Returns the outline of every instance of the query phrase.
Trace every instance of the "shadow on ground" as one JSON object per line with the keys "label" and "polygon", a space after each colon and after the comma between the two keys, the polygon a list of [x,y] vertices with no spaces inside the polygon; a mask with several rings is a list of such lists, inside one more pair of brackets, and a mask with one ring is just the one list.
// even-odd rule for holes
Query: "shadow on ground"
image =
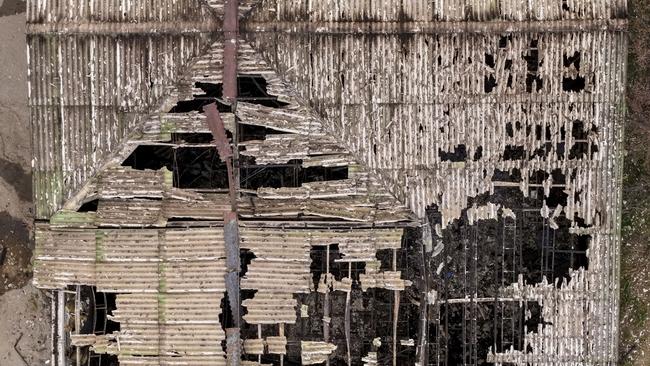
{"label": "shadow on ground", "polygon": [[4,0],[0,6],[0,16],[6,16],[18,14],[22,13],[26,11],[26,2],[22,0]]}

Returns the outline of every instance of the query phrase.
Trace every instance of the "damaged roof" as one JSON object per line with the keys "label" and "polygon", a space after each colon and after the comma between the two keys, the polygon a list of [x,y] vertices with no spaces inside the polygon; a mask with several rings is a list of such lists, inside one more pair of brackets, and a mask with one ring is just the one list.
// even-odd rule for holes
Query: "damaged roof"
{"label": "damaged roof", "polygon": [[[114,332],[85,332],[79,324],[64,335],[73,346],[89,355],[114,355],[121,365],[404,364],[436,365],[467,364],[615,364],[617,358],[620,191],[626,54],[625,1],[569,2],[410,1],[350,2],[274,0],[239,1],[240,30],[236,53],[229,56],[223,28],[228,16],[227,1],[159,1],[153,4],[28,0],[29,94],[34,147],[34,193],[37,221],[33,279],[37,287],[55,291],[64,301],[72,289],[87,288],[116,300],[106,319],[120,325]],[[218,151],[203,106],[214,103],[225,127],[234,158],[232,163]],[[231,212],[236,212],[237,269],[232,268],[228,234]],[[230,102],[223,89],[235,76],[238,98]],[[554,267],[556,256],[571,256],[571,263],[561,273]],[[231,76],[225,66],[236,56],[237,74]],[[236,271],[237,294],[226,284]],[[577,252],[589,263],[573,262]],[[533,273],[529,262],[542,269]]]}

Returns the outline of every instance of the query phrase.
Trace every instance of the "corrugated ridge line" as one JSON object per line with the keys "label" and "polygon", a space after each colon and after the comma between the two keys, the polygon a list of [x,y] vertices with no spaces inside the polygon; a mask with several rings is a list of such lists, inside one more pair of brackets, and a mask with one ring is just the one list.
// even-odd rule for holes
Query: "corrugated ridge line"
{"label": "corrugated ridge line", "polygon": [[202,6],[202,2],[197,0],[152,0],[143,5],[141,1],[97,0],[73,0],[61,1],[27,0],[27,23],[74,22],[122,22],[126,23],[156,21],[164,22],[171,21],[188,21],[204,19],[209,15],[206,8]]}
{"label": "corrugated ridge line", "polygon": [[355,0],[340,1],[336,0],[266,0],[249,15],[253,21],[272,21],[361,22],[373,21],[380,22],[414,21],[419,22],[446,21],[486,21],[499,20],[522,21],[550,20],[599,19],[613,19],[626,17],[627,7],[625,0],[570,0],[565,3],[554,0],[533,0],[529,1],[511,0],[496,1],[488,0],[452,0],[431,2],[430,0],[387,0],[377,1]]}

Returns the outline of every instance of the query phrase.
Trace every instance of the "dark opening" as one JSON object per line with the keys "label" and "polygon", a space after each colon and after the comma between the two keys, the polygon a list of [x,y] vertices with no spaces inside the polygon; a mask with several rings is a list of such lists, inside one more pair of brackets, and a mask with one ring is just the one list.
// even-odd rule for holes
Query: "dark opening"
{"label": "dark opening", "polygon": [[315,182],[320,181],[342,180],[348,178],[348,167],[324,167],[318,166],[316,167],[309,167],[303,169],[304,173],[303,183]]}
{"label": "dark opening", "polygon": [[591,235],[580,235],[572,234],[568,231],[572,224],[568,219],[562,216],[555,220],[559,228],[555,230],[551,229],[550,242],[547,246],[543,248],[543,259],[546,263],[546,267],[552,271],[553,278],[558,278],[562,281],[558,282],[558,286],[567,279],[570,270],[577,270],[580,268],[588,269],[589,261],[586,252],[589,247],[591,240]]}
{"label": "dark opening", "polygon": [[579,120],[575,120],[572,124],[571,131],[572,137],[576,140],[583,140],[581,141],[576,141],[570,150],[569,159],[575,159],[585,157],[588,159],[593,159],[594,155],[599,151],[597,145],[591,144],[591,155],[589,155],[589,148],[590,142],[588,141],[590,132],[591,133],[597,134],[597,126],[592,126],[591,130],[585,129],[585,123]]}
{"label": "dark opening", "polygon": [[478,146],[475,151],[473,158],[474,161],[477,161],[481,159],[483,155],[483,150],[482,146]]}
{"label": "dark opening", "polygon": [[440,149],[438,151],[441,161],[446,161],[459,162],[467,160],[467,151],[465,145],[461,144],[454,147],[454,152],[447,152]]}
{"label": "dark opening", "polygon": [[286,134],[286,132],[276,130],[260,126],[243,124],[239,124],[239,141],[242,142],[253,140],[263,140],[267,135],[272,134]]}
{"label": "dark opening", "polygon": [[493,68],[495,67],[495,60],[494,55],[486,53],[485,54],[485,63],[488,67]]}
{"label": "dark opening", "polygon": [[[564,191],[564,187],[562,186],[565,182],[566,178],[563,172],[559,169],[554,169],[551,173],[553,185],[560,185],[556,187],[551,187],[549,195],[546,199],[546,203],[550,208],[554,208],[558,205],[567,206],[567,201],[568,195]],[[548,173],[544,173],[548,178]]]}
{"label": "dark opening", "polygon": [[90,366],[118,366],[119,364],[117,355],[97,354],[91,351],[90,350],[89,359],[87,365]]}
{"label": "dark opening", "polygon": [[243,189],[255,189],[263,187],[275,188],[286,187],[300,187],[302,183],[307,183],[321,181],[341,180],[348,178],[348,167],[310,167],[306,168],[302,167],[300,160],[292,160],[285,164],[254,165],[253,160],[247,157],[242,157],[242,165],[240,171],[240,184]]}
{"label": "dark opening", "polygon": [[585,130],[585,123],[579,120],[575,120],[572,124],[572,136],[574,139],[585,140],[588,138],[588,131]]}
{"label": "dark opening", "polygon": [[508,41],[512,41],[512,34],[507,34],[509,35],[504,35],[499,38],[499,48],[506,48],[507,46]]}
{"label": "dark opening", "polygon": [[[538,141],[547,140],[550,138],[551,134],[550,128],[549,126],[541,125],[537,124],[535,127],[535,136]],[[544,132],[544,137],[542,133],[542,132]]]}
{"label": "dark opening", "polygon": [[240,249],[240,254],[241,266],[240,277],[244,277],[248,271],[248,267],[252,261],[256,256],[253,252],[248,249]]}
{"label": "dark opening", "polygon": [[487,76],[487,74],[484,78],[484,93],[488,93],[492,92],[497,85],[496,79],[495,79],[494,75],[491,75]]}
{"label": "dark opening", "polygon": [[563,187],[552,187],[550,190],[549,195],[546,199],[546,203],[548,207],[553,208],[557,207],[559,205],[566,206],[568,196],[565,192]]}
{"label": "dark opening", "polygon": [[536,156],[542,158],[546,158],[551,150],[552,146],[552,143],[548,142],[544,143],[542,147],[536,148],[533,152],[530,157],[530,160],[534,159]]}
{"label": "dark opening", "polygon": [[595,154],[598,152],[598,148],[595,144],[591,146],[591,155],[589,155],[589,142],[576,142],[571,148],[569,154],[569,159],[577,159],[585,157],[588,159],[593,159]]}
{"label": "dark opening", "polygon": [[525,156],[525,151],[524,146],[518,145],[506,145],[503,156],[503,160],[520,160],[524,158]]}
{"label": "dark opening", "polygon": [[[489,347],[494,345],[493,324],[495,313],[492,304],[475,303],[473,304],[446,304],[441,307],[441,318],[444,319],[442,335],[443,335],[443,349],[446,351],[444,355],[443,363],[447,365],[487,365],[487,355]],[[474,319],[475,323],[468,321],[469,318]]]}
{"label": "dark opening", "polygon": [[563,91],[572,92],[578,92],[582,91],[585,87],[585,78],[582,76],[577,76],[575,79],[571,78],[563,77],[562,88],[563,86]]}
{"label": "dark opening", "polygon": [[[327,246],[313,246],[310,250],[310,257],[313,261],[310,265],[310,270],[315,287],[317,286],[321,276],[327,273],[327,267],[328,263],[327,258]],[[336,262],[336,260],[342,258],[342,254],[340,253],[338,244],[331,244],[329,247],[329,272],[334,276],[336,280],[340,280],[347,275],[347,263]]]}
{"label": "dark opening", "polygon": [[507,122],[505,127],[507,136],[512,138],[514,136],[514,132],[512,123],[511,122]]}
{"label": "dark opening", "polygon": [[222,189],[228,188],[228,179],[226,165],[219,158],[216,148],[210,146],[200,147],[180,147],[141,145],[123,162],[122,166],[130,166],[138,170],[151,169],[157,170],[164,167],[173,172],[173,186],[179,188]]}
{"label": "dark opening", "polygon": [[[267,83],[263,76],[257,75],[238,75],[237,79],[238,83],[238,96],[237,100],[245,102],[278,108],[288,105],[288,103],[280,102],[276,96],[269,95],[267,92]],[[194,85],[203,91],[203,94],[195,95],[193,100],[179,101],[168,113],[185,113],[195,111],[203,113],[202,107],[211,103],[217,103],[218,110],[221,112],[231,112],[231,107],[223,102],[223,83],[206,83],[198,82]]]}
{"label": "dark opening", "polygon": [[393,251],[389,249],[387,250],[378,250],[376,254],[377,259],[380,263],[380,271],[392,271],[393,269]]}
{"label": "dark opening", "polygon": [[506,171],[502,171],[498,169],[494,171],[492,179],[493,182],[501,181],[510,182],[520,182],[522,179],[521,173],[519,169],[514,169],[510,172]]}
{"label": "dark opening", "polygon": [[581,55],[579,51],[575,51],[573,55],[569,56],[565,53],[564,55],[563,53],[563,61],[564,67],[568,67],[573,64],[575,68],[579,71],[580,69],[580,59]]}
{"label": "dark opening", "polygon": [[[563,77],[563,83],[562,81],[563,90],[569,92],[579,92],[583,90],[585,86],[585,78],[582,76],[576,76],[576,78]],[[566,54],[563,55],[563,63],[565,68],[569,68],[572,64],[579,73],[580,67],[581,56],[580,52],[576,51],[573,55],[570,56]]]}
{"label": "dark opening", "polygon": [[192,100],[186,100],[177,102],[175,106],[170,109],[169,113],[186,113],[194,111],[198,112],[203,113],[203,106],[213,103],[217,103],[218,110],[221,112],[230,112],[230,107],[217,101],[216,99],[212,98],[196,98]]}
{"label": "dark opening", "polygon": [[98,203],[99,201],[100,200],[96,199],[83,203],[81,206],[77,211],[78,212],[96,212],[98,207]]}
{"label": "dark opening", "polygon": [[565,11],[569,12],[570,10],[569,6],[568,5],[568,1],[566,0],[562,0],[562,10]]}
{"label": "dark opening", "polygon": [[220,160],[216,148],[210,147],[183,147],[175,150],[174,159],[174,186],[180,188],[222,189],[228,189],[228,177],[226,164]]}
{"label": "dark opening", "polygon": [[538,41],[535,39],[531,40],[529,51],[527,55],[522,56],[527,63],[526,90],[530,94],[533,90],[533,84],[535,84],[535,91],[541,90],[543,86],[543,80],[537,74],[539,67],[543,62],[539,59],[539,52],[537,46]]}
{"label": "dark opening", "polygon": [[[251,324],[245,321],[241,321],[241,339],[253,339],[258,338],[258,329],[257,324]],[[255,298],[254,297],[258,290],[248,289],[240,289],[240,299],[243,303],[244,300]],[[241,313],[242,317],[248,313],[247,307],[241,306]],[[256,354],[254,359],[250,360],[256,360]],[[242,270],[243,273],[243,267]]]}
{"label": "dark opening", "polygon": [[[176,144],[209,144],[213,142],[214,138],[211,133],[171,133],[171,141]],[[231,133],[227,132],[229,135]]]}
{"label": "dark opening", "polygon": [[197,97],[208,98],[223,98],[223,84],[221,83],[216,84],[210,83],[196,82],[195,87],[199,88],[205,93],[201,95],[197,95]]}
{"label": "dark opening", "polygon": [[542,89],[543,85],[543,81],[541,77],[535,75],[529,74],[526,77],[526,92],[531,93],[533,89],[533,83],[535,86],[535,91],[538,91]]}
{"label": "dark opening", "polygon": [[565,148],[566,148],[565,143],[566,142],[560,142],[556,144],[556,155],[558,160],[564,160]]}
{"label": "dark opening", "polygon": [[[228,292],[224,292],[223,297],[220,304],[221,312],[219,315],[219,321],[224,331],[229,328],[233,328],[235,326],[235,322],[233,318],[229,299]],[[225,354],[226,352],[226,340],[222,341],[222,347]],[[244,321],[240,323],[245,323]]]}
{"label": "dark opening", "polygon": [[278,100],[277,96],[270,95],[267,91],[267,82],[265,78],[259,75],[238,75],[238,96],[237,100],[269,107],[278,108],[288,105],[289,104]]}
{"label": "dark opening", "polygon": [[261,165],[247,164],[242,166],[240,170],[240,185],[242,189],[257,189],[263,187],[273,188],[288,187],[300,187],[301,168],[300,163],[272,165]]}
{"label": "dark opening", "polygon": [[[82,327],[80,333],[83,334],[89,334],[102,335],[120,331],[120,323],[108,319],[107,315],[113,315],[113,312],[116,308],[115,300],[117,294],[99,292],[95,287],[81,286],[81,323]],[[118,366],[118,361],[117,356],[113,355],[99,354],[91,351],[89,347],[85,347],[82,351],[81,358],[82,364],[92,366]]]}
{"label": "dark opening", "polygon": [[164,167],[171,171],[173,170],[173,159],[174,153],[172,147],[168,146],[144,145],[139,145],[121,165],[124,166],[129,166],[134,169],[143,170],[149,169],[158,170]]}

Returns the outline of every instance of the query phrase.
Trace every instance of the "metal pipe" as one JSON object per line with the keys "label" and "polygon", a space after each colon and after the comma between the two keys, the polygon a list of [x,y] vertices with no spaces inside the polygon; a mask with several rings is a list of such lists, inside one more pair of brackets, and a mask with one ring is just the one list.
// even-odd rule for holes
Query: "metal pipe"
{"label": "metal pipe", "polygon": [[223,62],[224,66],[223,79],[223,95],[226,100],[231,103],[235,102],[237,97],[237,57],[239,30],[238,0],[226,0],[224,4],[224,20],[223,24],[224,40],[224,51]]}
{"label": "metal pipe", "polygon": [[65,351],[65,291],[57,291],[57,359],[57,366],[67,366],[66,362]]}
{"label": "metal pipe", "polygon": [[[75,310],[74,308],[75,316],[75,334],[80,334],[81,323],[80,316],[81,301],[80,296],[81,296],[80,292],[81,286],[77,284],[75,294]],[[80,353],[80,347],[76,346],[75,354],[76,360],[76,366],[81,366]]]}

